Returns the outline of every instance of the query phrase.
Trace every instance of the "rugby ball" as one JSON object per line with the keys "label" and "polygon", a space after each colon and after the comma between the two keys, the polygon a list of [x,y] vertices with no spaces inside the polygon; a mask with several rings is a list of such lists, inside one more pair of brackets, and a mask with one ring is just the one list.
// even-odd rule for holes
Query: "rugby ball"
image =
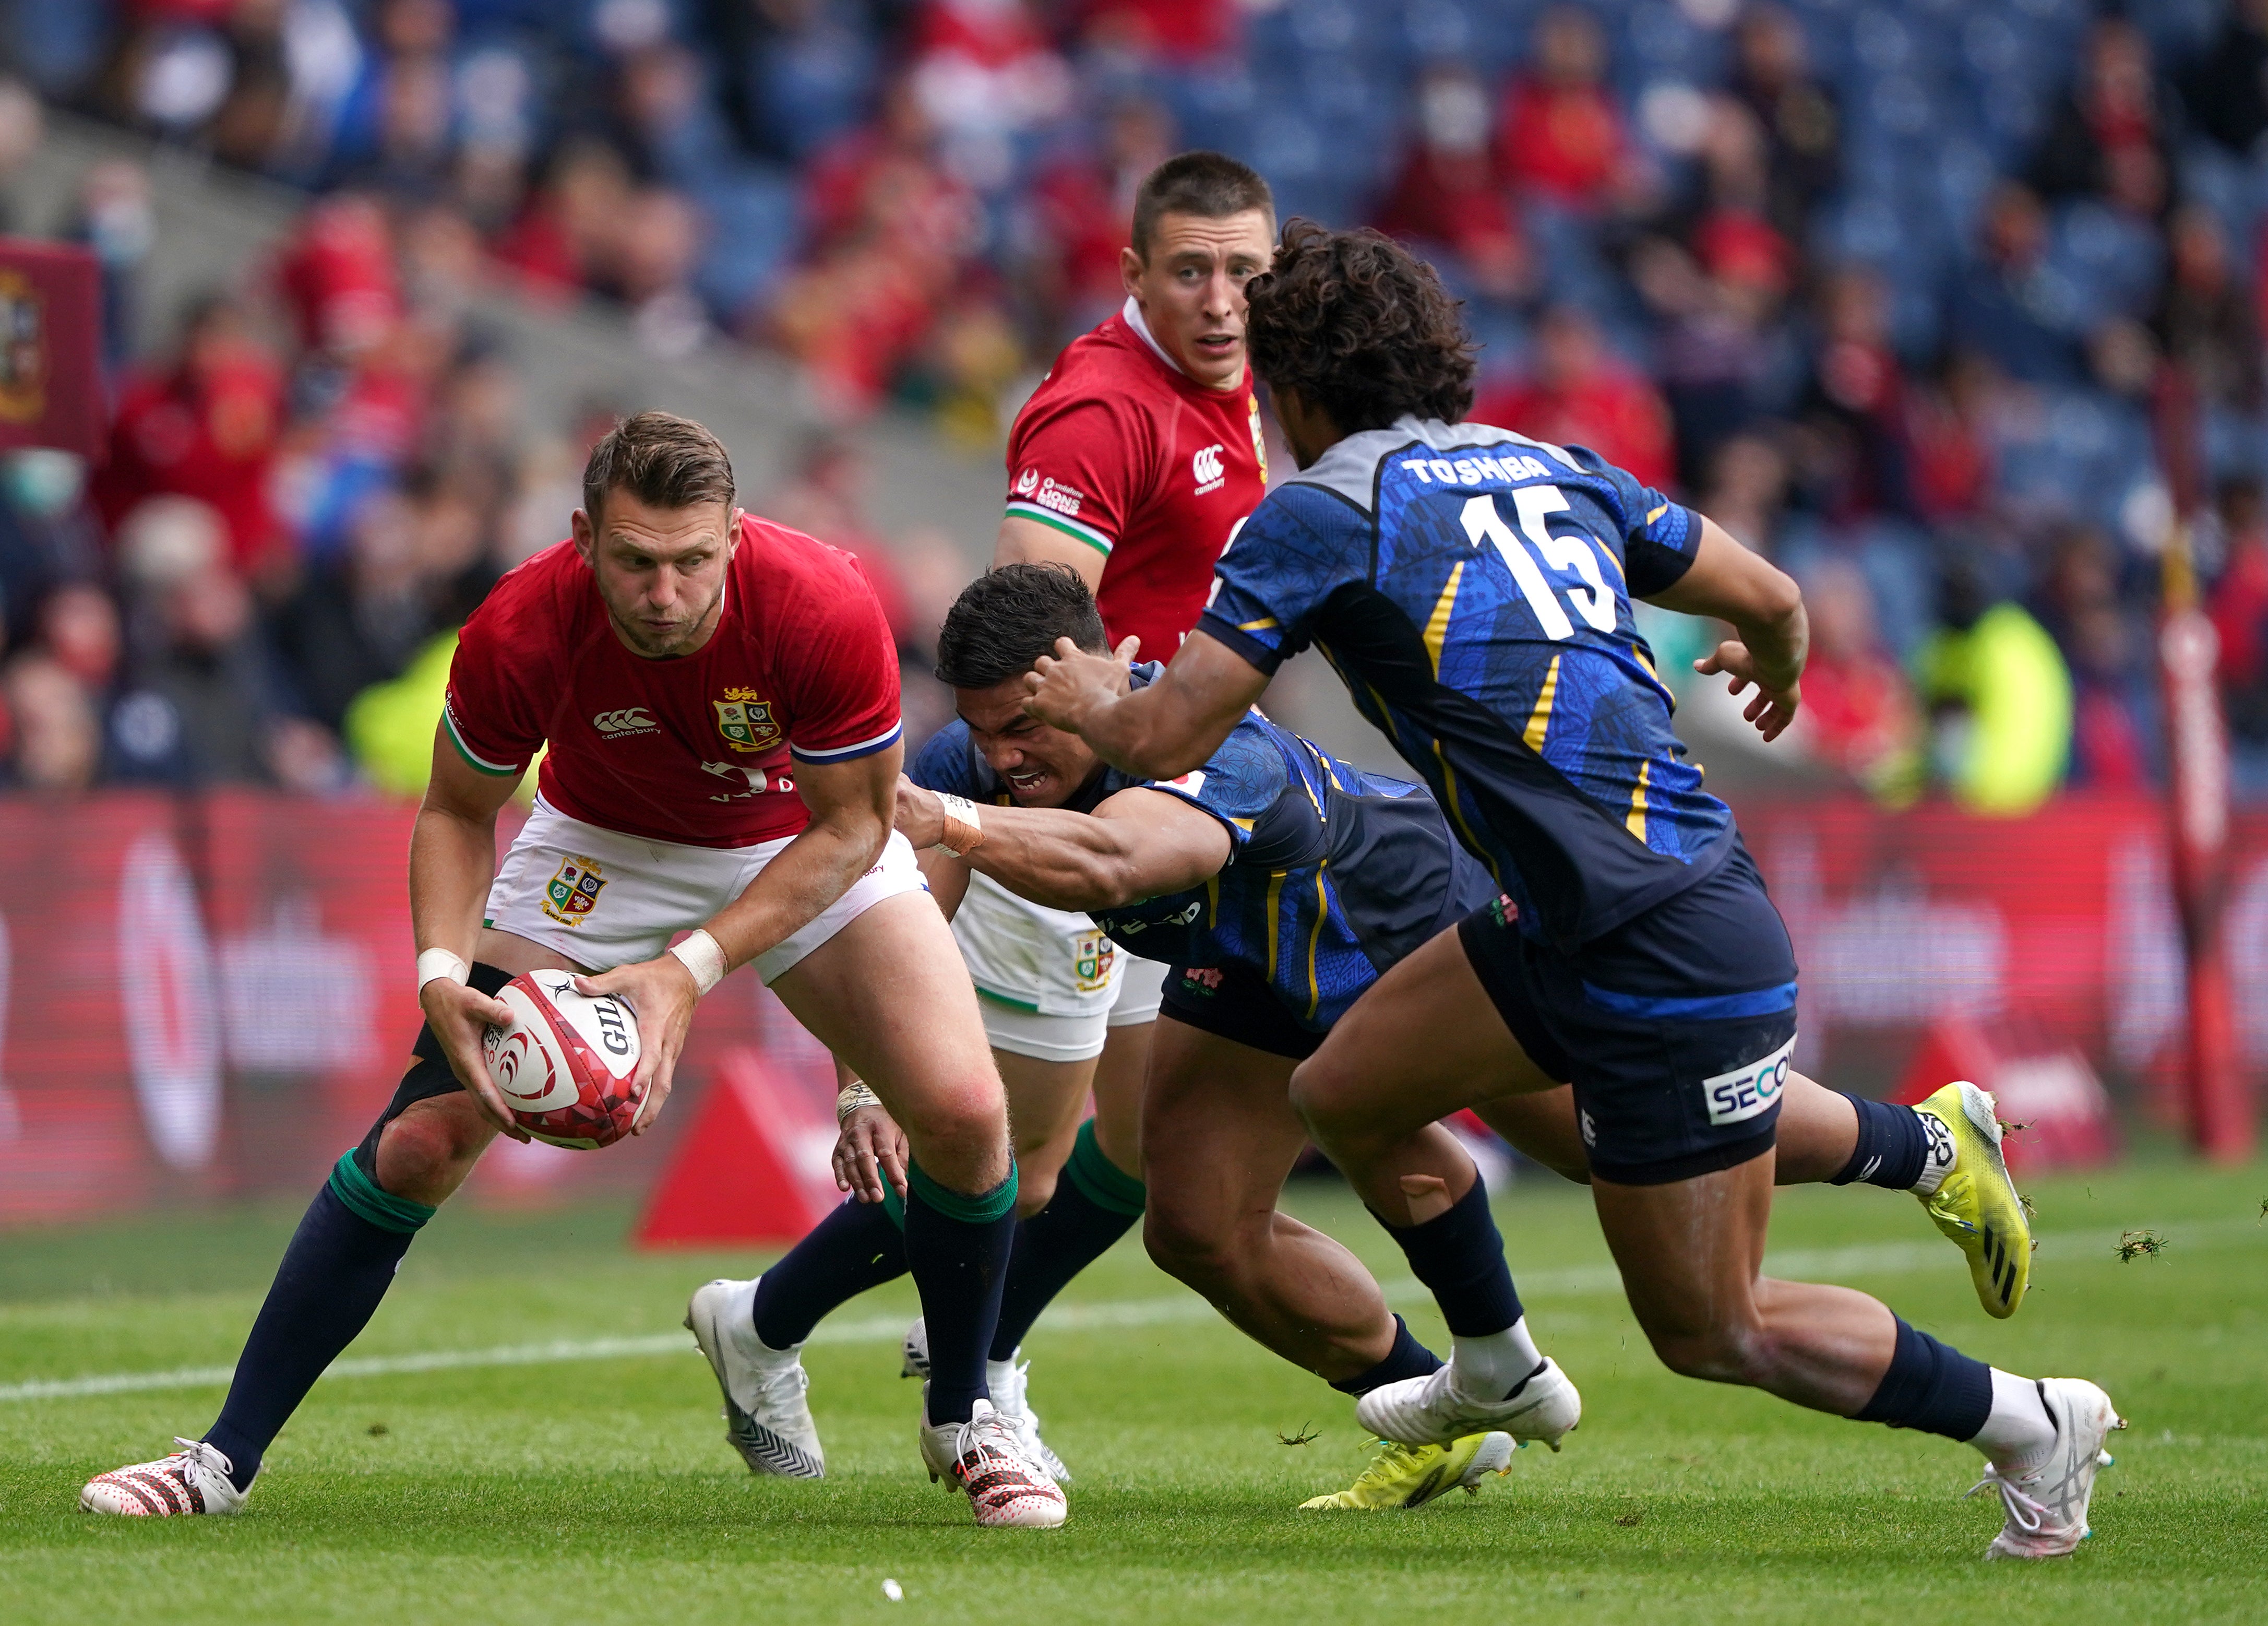
{"label": "rugby ball", "polygon": [[486,1068],[519,1124],[538,1140],[570,1149],[593,1149],[608,1145],[629,1134],[641,1105],[630,1089],[640,1056],[639,1034],[632,1009],[616,996],[589,996],[576,991],[571,972],[541,969],[515,978],[497,996],[513,1011],[510,1025],[489,1027],[482,1040]]}

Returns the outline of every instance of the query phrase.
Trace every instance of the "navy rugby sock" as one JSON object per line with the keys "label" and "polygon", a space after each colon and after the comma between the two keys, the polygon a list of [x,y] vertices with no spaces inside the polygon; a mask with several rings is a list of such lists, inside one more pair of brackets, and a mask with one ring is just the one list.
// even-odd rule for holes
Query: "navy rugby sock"
{"label": "navy rugby sock", "polygon": [[1838,1185],[1863,1182],[1892,1190],[1912,1190],[1921,1179],[1928,1157],[1931,1142],[1920,1115],[1913,1107],[1845,1094],[1858,1114],[1858,1132],[1853,1153],[1845,1166],[1829,1183]]}
{"label": "navy rugby sock", "polygon": [[1091,1119],[1079,1129],[1072,1151],[1046,1208],[1019,1223],[990,1355],[991,1361],[1009,1361],[1044,1308],[1081,1269],[1110,1248],[1142,1215],[1147,1196],[1143,1183],[1117,1168],[1098,1148]]}
{"label": "navy rugby sock", "polygon": [[1012,1161],[1006,1178],[989,1192],[971,1196],[942,1187],[916,1164],[909,1165],[903,1247],[920,1296],[929,1345],[931,1368],[926,1408],[929,1423],[967,1422],[978,1398],[989,1398],[983,1366],[997,1321],[1015,1232],[1016,1171]]}
{"label": "navy rugby sock", "polygon": [[901,1220],[888,1210],[896,1205],[893,1190],[890,1206],[847,1199],[758,1279],[752,1315],[756,1335],[770,1349],[783,1350],[805,1341],[821,1319],[854,1296],[903,1275],[908,1268]]}
{"label": "navy rugby sock", "polygon": [[1428,1377],[1443,1364],[1440,1359],[1410,1334],[1403,1317],[1395,1314],[1395,1337],[1392,1349],[1378,1364],[1352,1378],[1331,1381],[1331,1387],[1358,1397],[1387,1384],[1412,1378]]}
{"label": "navy rugby sock", "polygon": [[1446,1212],[1416,1225],[1398,1226],[1379,1220],[1403,1250],[1415,1276],[1432,1292],[1453,1336],[1476,1339],[1500,1332],[1518,1323],[1524,1314],[1504,1254],[1502,1240],[1489,1208],[1484,1183],[1476,1177],[1468,1193]]}
{"label": "navy rugby sock", "polygon": [[1992,1369],[1897,1319],[1894,1354],[1875,1393],[1853,1419],[1930,1432],[1958,1441],[1970,1442],[1983,1430],[1993,1408]]}
{"label": "navy rugby sock", "polygon": [[288,1247],[235,1369],[225,1406],[205,1438],[230,1457],[232,1481],[239,1490],[250,1486],[266,1449],[317,1378],[367,1324],[387,1290],[415,1234],[433,1215],[434,1208],[387,1194],[350,1154],[343,1156],[305,1215]]}

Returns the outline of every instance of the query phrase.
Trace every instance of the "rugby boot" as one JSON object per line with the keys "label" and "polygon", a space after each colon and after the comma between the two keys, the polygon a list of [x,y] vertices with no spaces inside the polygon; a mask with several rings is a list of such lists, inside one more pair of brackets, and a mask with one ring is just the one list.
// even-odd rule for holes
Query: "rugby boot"
{"label": "rugby boot", "polygon": [[1581,1408],[1579,1392],[1556,1364],[1547,1358],[1508,1398],[1499,1401],[1475,1400],[1459,1392],[1453,1383],[1454,1362],[1426,1377],[1408,1378],[1372,1389],[1358,1401],[1356,1415],[1361,1425],[1382,1438],[1413,1445],[1446,1443],[1473,1434],[1500,1429],[1520,1441],[1540,1441],[1557,1452],[1563,1437],[1579,1424]]}
{"label": "rugby boot", "polygon": [[229,1477],[233,1467],[227,1456],[208,1442],[175,1438],[180,1452],[155,1460],[128,1466],[97,1475],[84,1486],[77,1500],[81,1511],[132,1517],[170,1517],[196,1515],[234,1515],[243,1511],[251,1487],[239,1492]]}
{"label": "rugby boot", "polygon": [[684,1319],[720,1384],[727,1438],[753,1474],[817,1479],[825,1476],[823,1452],[805,1397],[809,1378],[799,1360],[800,1344],[785,1350],[772,1350],[757,1337],[751,1320],[757,1278],[746,1281],[721,1279],[705,1284],[693,1294]]}
{"label": "rugby boot", "polygon": [[1028,1361],[1019,1363],[1020,1345],[1005,1362],[987,1362],[987,1385],[994,1408],[1023,1431],[1028,1449],[1058,1483],[1068,1483],[1072,1476],[1060,1458],[1045,1444],[1040,1434],[1040,1421],[1028,1402]]}
{"label": "rugby boot", "polygon": [[1989,1466],[1970,1497],[1991,1489],[1999,1493],[2006,1514],[2004,1526],[1986,1549],[1985,1558],[2036,1559],[2070,1555],[2091,1532],[2088,1519],[2091,1495],[2099,1469],[2111,1466],[2114,1459],[2103,1447],[2109,1432],[2128,1427],[2102,1388],[2081,1378],[2050,1378],[2037,1381],[2041,1401],[2056,1429],[2055,1442],[2038,1466],[2015,1473]]}
{"label": "rugby boot", "polygon": [[1916,1193],[1935,1226],[1966,1254],[1978,1301],[1991,1316],[2004,1319],[2015,1313],[2027,1290],[2033,1244],[2028,1217],[2010,1177],[2002,1154],[2002,1132],[1992,1096],[1973,1083],[1962,1081],[1946,1085],[1916,1106],[1930,1141],[1929,1170],[1943,1171],[1933,1191]]}
{"label": "rugby boot", "polygon": [[925,1382],[919,1438],[921,1453],[932,1480],[967,1494],[979,1526],[1044,1528],[1061,1526],[1068,1514],[1064,1495],[1031,1451],[1025,1432],[983,1398],[976,1401],[968,1422],[931,1424],[927,1411],[927,1386]]}
{"label": "rugby boot", "polygon": [[1347,1489],[1311,1498],[1300,1504],[1300,1511],[1413,1509],[1459,1488],[1476,1496],[1483,1480],[1507,1473],[1517,1443],[1504,1431],[1468,1435],[1446,1445],[1408,1445],[1381,1438],[1372,1460]]}

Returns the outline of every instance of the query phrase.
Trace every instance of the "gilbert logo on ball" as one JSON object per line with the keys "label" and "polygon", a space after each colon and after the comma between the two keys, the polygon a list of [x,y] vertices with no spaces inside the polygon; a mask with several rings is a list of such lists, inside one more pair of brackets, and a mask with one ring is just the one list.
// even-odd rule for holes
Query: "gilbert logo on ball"
{"label": "gilbert logo on ball", "polygon": [[577,992],[569,972],[544,970],[517,976],[497,997],[514,1013],[512,1024],[486,1030],[482,1053],[488,1071],[519,1124],[536,1138],[565,1148],[589,1149],[609,1145],[630,1132],[641,1105],[630,1091],[641,1053],[635,1014],[615,995],[592,997]]}

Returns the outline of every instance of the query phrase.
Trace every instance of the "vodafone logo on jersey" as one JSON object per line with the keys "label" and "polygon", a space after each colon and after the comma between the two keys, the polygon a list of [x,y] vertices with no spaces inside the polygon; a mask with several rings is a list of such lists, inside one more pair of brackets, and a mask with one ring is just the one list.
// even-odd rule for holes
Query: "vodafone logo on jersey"
{"label": "vodafone logo on jersey", "polygon": [[1203,495],[1219,488],[1225,482],[1223,458],[1225,448],[1221,444],[1216,443],[1198,450],[1192,457],[1192,471],[1196,483],[1197,494]]}
{"label": "vodafone logo on jersey", "polygon": [[644,707],[636,706],[600,713],[592,717],[593,725],[603,737],[612,738],[658,731],[658,725]]}

